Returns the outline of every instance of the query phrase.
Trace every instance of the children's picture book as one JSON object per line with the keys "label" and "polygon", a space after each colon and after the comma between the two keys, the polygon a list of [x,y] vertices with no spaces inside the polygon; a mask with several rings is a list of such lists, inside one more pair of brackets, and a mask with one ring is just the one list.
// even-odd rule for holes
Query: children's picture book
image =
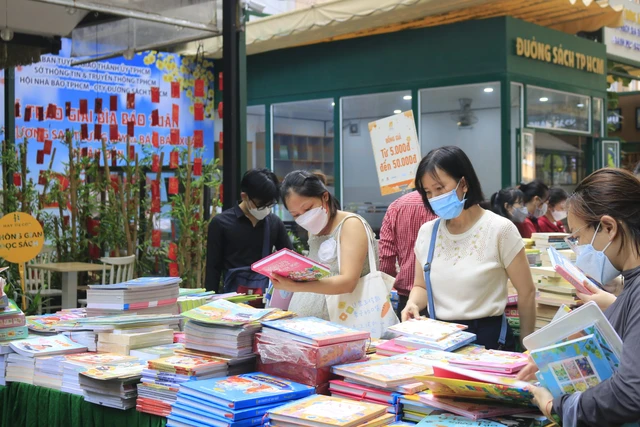
{"label": "children's picture book", "polygon": [[380,387],[388,389],[405,384],[412,384],[418,382],[414,377],[431,375],[434,369],[427,363],[417,363],[413,360],[402,359],[397,356],[393,356],[388,358],[344,365],[333,366],[333,372],[337,375],[369,385]]}
{"label": "children's picture book", "polygon": [[177,398],[176,403],[190,408],[194,408],[198,410],[203,411],[221,418],[235,421],[264,416],[269,410],[282,405],[281,402],[258,406],[244,409],[234,410],[219,406],[195,399],[190,396],[180,394]]}
{"label": "children's picture book", "polygon": [[432,407],[444,410],[451,413],[475,420],[506,415],[518,414],[523,412],[523,407],[519,405],[510,405],[505,403],[488,401],[476,401],[467,399],[440,397],[435,396],[430,392],[426,391],[418,394],[420,401],[425,404]]}
{"label": "children's picture book", "polygon": [[269,416],[272,421],[297,424],[319,426],[335,426],[344,427],[359,426],[385,414],[387,407],[382,405],[356,401],[330,396],[314,395],[269,411]]}
{"label": "children's picture book", "polygon": [[63,335],[55,335],[53,336],[44,336],[15,341],[10,344],[11,348],[17,353],[25,357],[44,356],[49,356],[61,354],[78,353],[87,351],[87,347],[78,344]]}
{"label": "children's picture book", "polygon": [[553,247],[549,247],[548,250],[549,256],[553,269],[572,285],[575,287],[578,292],[588,295],[594,294],[589,289],[584,286],[584,282],[588,282],[592,283],[583,272],[568,259],[561,254]]}
{"label": "children's picture book", "polygon": [[476,341],[476,335],[472,333],[464,331],[460,331],[452,334],[438,341],[434,341],[412,336],[401,336],[395,339],[395,342],[399,345],[403,345],[411,348],[420,349],[425,348],[446,351],[454,351]]}
{"label": "children's picture book", "polygon": [[201,372],[224,369],[226,370],[227,363],[218,359],[186,355],[175,355],[164,358],[149,361],[148,364],[151,369],[153,369],[187,375],[196,375]]}
{"label": "children's picture book", "polygon": [[484,371],[504,373],[516,373],[529,363],[527,355],[520,353],[495,350],[489,350],[485,350],[462,356],[450,361],[450,364],[460,366],[469,369],[480,371]]}
{"label": "children's picture book", "polygon": [[266,308],[278,308],[283,310],[287,310],[289,306],[292,297],[294,293],[282,290],[278,290],[274,288],[272,283],[270,282],[267,290],[265,294],[266,304]]}
{"label": "children's picture book", "polygon": [[73,354],[66,356],[66,360],[83,364],[98,365],[116,365],[131,362],[136,362],[137,358],[133,356],[129,356],[110,353],[80,353],[78,354]]}
{"label": "children's picture book", "polygon": [[435,342],[439,341],[451,335],[469,328],[465,325],[440,321],[424,317],[416,319],[412,319],[408,321],[396,324],[388,328],[389,330],[401,335],[414,337]]}
{"label": "children's picture book", "polygon": [[102,365],[93,366],[80,373],[87,377],[100,380],[121,379],[138,377],[142,375],[142,371],[146,368],[145,364],[138,361],[134,361],[130,362],[126,362],[118,364]]}
{"label": "children's picture book", "polygon": [[181,385],[181,393],[201,400],[225,407],[236,409],[241,409],[306,397],[314,393],[315,388],[262,373],[258,372],[234,376],[189,382]]}
{"label": "children's picture book", "polygon": [[551,346],[531,351],[531,356],[540,370],[538,377],[542,385],[548,389],[555,398],[565,394],[571,394],[577,392],[582,392],[599,384],[613,375],[613,370],[601,347],[595,335],[589,335],[580,338]]}
{"label": "children's picture book", "polygon": [[240,306],[224,299],[214,301],[181,314],[183,316],[199,322],[211,324],[240,325],[259,321],[272,312],[274,309],[257,309],[252,307]]}
{"label": "children's picture book", "polygon": [[194,426],[215,427],[219,426],[230,427],[244,427],[261,426],[264,419],[264,414],[242,419],[233,420],[219,415],[215,412],[208,410],[201,410],[200,408],[179,403],[172,404],[172,412],[171,416],[178,416],[186,420],[185,424],[189,426]]}
{"label": "children's picture book", "polygon": [[28,328],[25,326],[18,326],[16,327],[4,327],[0,328],[0,341],[6,341],[24,339],[28,338]]}
{"label": "children's picture book", "polygon": [[330,270],[327,266],[322,265],[291,250],[285,248],[274,253],[263,259],[252,264],[251,269],[256,272],[271,278],[274,273],[280,276],[287,277],[291,280],[301,282],[316,281],[331,275]]}
{"label": "children's picture book", "polygon": [[296,341],[318,346],[322,346],[370,338],[370,333],[353,329],[321,319],[313,317],[303,317],[272,321],[263,323],[263,335],[273,336],[273,331],[268,331],[269,329],[283,332],[290,335],[287,337]]}
{"label": "children's picture book", "polygon": [[425,427],[429,426],[444,427],[471,426],[478,427],[504,427],[504,425],[490,420],[474,420],[458,416],[442,414],[443,415],[429,415],[422,419],[415,427]]}
{"label": "children's picture book", "polygon": [[178,277],[142,277],[119,283],[106,285],[102,284],[96,285],[89,285],[90,289],[108,290],[125,289],[148,288],[165,287],[163,286],[178,285],[183,280]]}

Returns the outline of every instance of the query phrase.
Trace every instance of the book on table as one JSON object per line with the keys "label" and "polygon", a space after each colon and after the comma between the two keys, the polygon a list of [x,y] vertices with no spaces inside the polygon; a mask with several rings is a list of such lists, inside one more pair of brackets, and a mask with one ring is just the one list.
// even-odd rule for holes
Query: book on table
{"label": "book on table", "polygon": [[436,320],[424,317],[420,318],[414,319],[391,326],[389,330],[403,336],[408,336],[436,342],[448,337],[453,334],[463,331],[469,327],[465,325]]}
{"label": "book on table", "polygon": [[315,281],[330,276],[330,269],[326,266],[318,263],[293,251],[285,248],[278,251],[252,264],[251,269],[256,272],[271,278],[274,273],[280,276],[286,277],[295,281],[302,282]]}
{"label": "book on table", "polygon": [[499,402],[485,401],[446,397],[441,397],[435,396],[430,392],[426,391],[418,394],[417,395],[421,402],[429,406],[440,409],[458,415],[475,420],[499,416],[508,415],[519,414],[523,412],[523,407],[519,405],[515,405]]}
{"label": "book on table", "polygon": [[459,331],[439,340],[435,341],[418,337],[410,336],[401,336],[394,339],[395,343],[399,345],[417,349],[427,348],[445,351],[454,351],[476,341],[476,335],[472,333],[464,331]]}
{"label": "book on table", "polygon": [[78,344],[63,335],[55,335],[53,336],[43,336],[14,341],[10,343],[11,348],[18,354],[29,357],[40,356],[48,356],[61,354],[65,354],[86,352],[87,347]]}
{"label": "book on table", "polygon": [[182,316],[202,323],[211,324],[219,324],[231,326],[234,325],[240,326],[246,324],[260,321],[266,316],[271,313],[274,309],[258,309],[251,307],[240,306],[224,299],[222,300],[217,300],[181,314]]}
{"label": "book on table", "polygon": [[366,339],[370,337],[369,332],[358,331],[344,326],[321,319],[313,317],[304,317],[300,318],[295,318],[264,322],[262,336],[267,337],[281,337],[316,346],[321,346],[341,343]]}

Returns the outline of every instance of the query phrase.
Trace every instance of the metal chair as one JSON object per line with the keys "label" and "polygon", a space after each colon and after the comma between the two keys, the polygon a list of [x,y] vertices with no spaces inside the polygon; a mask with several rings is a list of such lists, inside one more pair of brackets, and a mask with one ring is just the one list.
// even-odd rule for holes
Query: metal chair
{"label": "metal chair", "polygon": [[[102,273],[102,284],[112,284],[125,282],[133,279],[133,275],[135,266],[136,255],[129,255],[131,256],[119,257],[104,257],[99,259],[104,265]],[[78,301],[81,307],[85,307],[87,303],[87,299],[79,299]]]}

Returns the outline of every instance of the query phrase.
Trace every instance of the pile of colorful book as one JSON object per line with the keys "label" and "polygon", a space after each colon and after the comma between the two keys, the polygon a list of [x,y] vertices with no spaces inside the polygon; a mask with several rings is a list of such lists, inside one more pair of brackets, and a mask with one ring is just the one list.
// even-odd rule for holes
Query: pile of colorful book
{"label": "pile of colorful book", "polygon": [[80,374],[79,379],[79,383],[86,401],[103,406],[124,410],[135,407],[137,395],[137,385],[140,381],[142,372],[146,365],[137,361],[125,362],[114,365],[99,365],[93,366]]}
{"label": "pile of colorful book", "polygon": [[90,285],[87,294],[87,317],[129,314],[179,314],[177,301],[179,296],[179,285],[182,279],[175,277],[144,277],[117,284],[107,285]]}
{"label": "pile of colorful book", "polygon": [[264,425],[267,412],[286,403],[312,395],[315,391],[312,387],[262,373],[258,372],[234,376],[198,381],[187,382],[181,385],[176,401],[173,405],[171,413],[168,417],[167,426],[172,427],[228,426],[233,427],[247,427]]}
{"label": "pile of colorful book", "polygon": [[5,307],[0,307],[0,342],[4,342],[27,338],[28,334],[28,329],[26,326],[26,320],[24,315],[18,306],[13,300],[9,299],[3,293],[3,297],[0,300]]}
{"label": "pile of colorful book", "polygon": [[566,233],[532,233],[531,239],[534,240],[535,248],[540,250],[541,254],[547,251],[548,247],[552,247],[558,250],[566,250],[570,249],[564,238],[570,235]]}
{"label": "pile of colorful book", "polygon": [[434,320],[429,318],[419,318],[410,320],[390,327],[389,330],[400,336],[384,343],[378,346],[376,353],[382,356],[391,356],[405,353],[420,349],[432,349],[446,351],[453,351],[463,347],[475,341],[477,335],[465,331],[466,325],[452,323]]}
{"label": "pile of colorful book", "polygon": [[135,357],[119,355],[108,353],[81,353],[77,354],[67,355],[61,363],[63,375],[61,391],[82,396],[85,394],[80,385],[80,374],[96,366],[102,366],[101,370],[106,370],[105,366],[116,366],[124,364],[136,363],[137,359]]}
{"label": "pile of colorful book", "polygon": [[142,382],[138,386],[138,397],[136,406],[138,411],[166,417],[171,411],[171,406],[176,400],[180,385],[190,381],[196,381],[219,377],[225,377],[227,373],[227,364],[222,360],[206,357],[183,354],[176,354],[172,356],[148,361],[148,368],[142,371]]}
{"label": "pile of colorful book", "polygon": [[364,358],[370,333],[358,331],[314,317],[304,317],[263,322],[263,331],[255,337],[255,353],[259,356],[257,369],[262,372],[296,381],[316,388],[316,393],[327,393],[329,381],[335,378],[331,371],[332,366],[358,361]]}

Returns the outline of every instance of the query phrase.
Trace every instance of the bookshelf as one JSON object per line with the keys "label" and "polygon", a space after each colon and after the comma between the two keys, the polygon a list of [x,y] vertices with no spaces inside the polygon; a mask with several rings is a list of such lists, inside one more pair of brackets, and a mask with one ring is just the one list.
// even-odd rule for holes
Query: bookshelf
{"label": "bookshelf", "polygon": [[[275,133],[273,136],[273,155],[274,171],[281,181],[286,174],[294,170],[302,169],[311,171],[318,170],[322,171],[327,177],[328,185],[335,186],[334,141],[333,137],[324,137],[316,136]],[[260,133],[257,133],[257,139],[260,139]]]}

